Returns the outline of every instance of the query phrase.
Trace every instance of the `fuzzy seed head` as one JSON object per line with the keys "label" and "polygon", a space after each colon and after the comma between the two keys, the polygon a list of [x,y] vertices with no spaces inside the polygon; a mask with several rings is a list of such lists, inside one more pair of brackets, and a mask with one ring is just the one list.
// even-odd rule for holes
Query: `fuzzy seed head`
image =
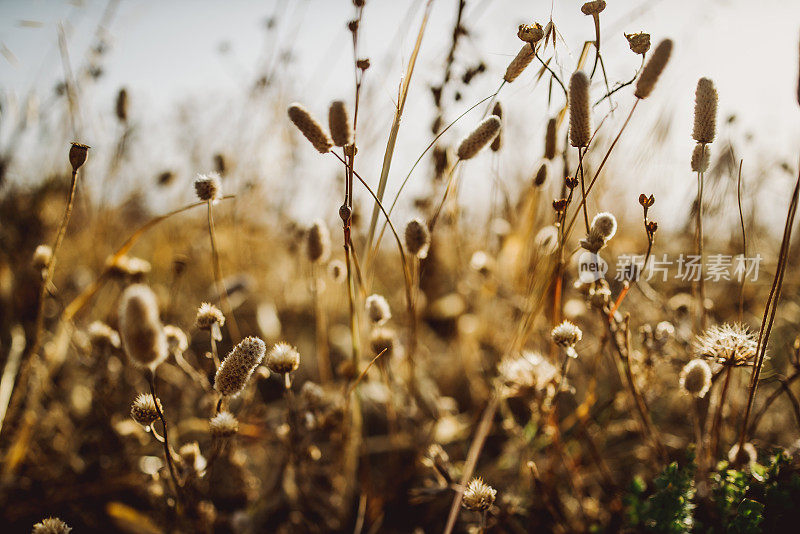
{"label": "fuzzy seed head", "polygon": [[682,368],[679,381],[681,389],[696,398],[703,398],[709,390],[711,386],[712,371],[706,361],[701,359],[693,359]]}
{"label": "fuzzy seed head", "polygon": [[692,138],[699,143],[710,143],[714,141],[716,130],[716,120],[718,100],[718,95],[715,87],[713,81],[707,78],[702,78],[698,81],[695,96],[694,128]]}
{"label": "fuzzy seed head", "polygon": [[582,332],[579,327],[569,321],[565,320],[551,331],[552,338],[555,343],[561,346],[569,348],[574,346],[582,337]]}
{"label": "fuzzy seed head", "polygon": [[420,259],[426,258],[429,250],[431,238],[429,230],[426,224],[420,218],[414,218],[407,223],[404,234],[406,248],[411,254]]}
{"label": "fuzzy seed head", "polygon": [[196,328],[203,330],[211,330],[214,324],[221,328],[225,323],[225,318],[221,310],[215,306],[209,303],[202,303],[198,309],[195,322]]}
{"label": "fuzzy seed head", "polygon": [[140,280],[151,271],[151,265],[148,261],[141,258],[125,255],[118,257],[111,256],[106,263],[106,269],[110,276],[126,279]]}
{"label": "fuzzy seed head", "polygon": [[309,261],[313,263],[324,262],[328,257],[330,253],[330,235],[327,226],[321,221],[315,221],[308,230],[306,244],[306,251]]}
{"label": "fuzzy seed head", "polygon": [[492,115],[480,123],[477,128],[470,133],[467,137],[462,140],[458,148],[457,153],[458,158],[462,160],[467,160],[473,157],[491,141],[494,139],[501,129],[501,120],[497,117]]}
{"label": "fuzzy seed head", "polygon": [[673,41],[669,39],[665,39],[659,43],[650,58],[645,65],[639,77],[634,94],[637,98],[642,99],[647,98],[651,93],[654,88],[657,81],[669,60],[673,46]]}
{"label": "fuzzy seed head", "polygon": [[716,362],[723,365],[736,367],[753,365],[757,351],[757,342],[753,333],[744,325],[737,323],[716,325],[709,328],[694,340],[694,349],[697,357]]}
{"label": "fuzzy seed head", "polygon": [[614,215],[609,212],[601,212],[594,217],[591,223],[591,230],[596,232],[607,241],[611,239],[615,234],[617,230],[617,221]]}
{"label": "fuzzy seed head", "polygon": [[[493,152],[497,152],[502,148],[503,140],[502,131],[502,127],[497,135],[491,143],[490,148]],[[502,120],[502,107],[500,102],[495,102],[492,113],[495,116]]]}
{"label": "fuzzy seed head", "polygon": [[284,374],[293,372],[299,367],[300,359],[300,355],[296,348],[284,342],[279,342],[273,346],[268,355],[266,364],[270,371],[277,374]]}
{"label": "fuzzy seed head", "polygon": [[164,325],[164,331],[170,352],[174,354],[183,354],[188,348],[188,340],[187,336],[182,329],[174,325]]}
{"label": "fuzzy seed head", "polygon": [[299,103],[294,103],[288,107],[288,115],[290,119],[300,131],[312,144],[316,150],[323,154],[329,152],[331,147],[333,146],[333,142],[328,134],[314,117]]}
{"label": "fuzzy seed head", "polygon": [[462,505],[467,509],[473,511],[487,511],[494,503],[497,491],[487,484],[480,478],[473,478],[469,483],[467,487],[464,491]]}
{"label": "fuzzy seed head", "polygon": [[52,258],[52,249],[50,246],[42,244],[37,246],[32,257],[32,263],[35,268],[39,269],[43,269],[47,268]]}
{"label": "fuzzy seed head", "polygon": [[570,144],[574,147],[587,147],[591,136],[591,116],[589,100],[589,90],[590,82],[588,76],[582,71],[576,71],[570,79],[569,90],[570,128],[569,134],[570,138]]}
{"label": "fuzzy seed head", "polygon": [[32,534],[68,534],[73,530],[67,524],[58,518],[51,517],[43,520],[33,526]]}
{"label": "fuzzy seed head", "polygon": [[628,34],[624,34],[633,53],[643,55],[649,51],[651,44],[650,39],[650,35],[641,31],[640,33]]}
{"label": "fuzzy seed head", "polygon": [[227,438],[231,437],[237,433],[239,429],[239,425],[238,421],[234,415],[226,411],[222,411],[216,415],[210,420],[209,425],[211,436],[217,438]]}
{"label": "fuzzy seed head", "polygon": [[[138,395],[132,404],[131,409],[131,416],[135,422],[145,427],[151,426],[159,417],[157,412],[163,409],[160,400],[155,401],[152,395],[143,393]],[[158,407],[155,405],[158,401]]]}
{"label": "fuzzy seed head", "polygon": [[346,106],[343,101],[335,101],[331,103],[329,110],[329,127],[332,139],[335,146],[342,147],[353,143],[353,135]]}
{"label": "fuzzy seed head", "polygon": [[708,169],[710,161],[710,147],[709,147],[702,143],[698,143],[694,147],[691,158],[691,170],[694,172],[704,173]]}
{"label": "fuzzy seed head", "polygon": [[215,172],[205,174],[198,174],[194,182],[195,191],[198,198],[203,201],[217,201],[221,196],[221,182],[220,175]]}
{"label": "fuzzy seed head", "polygon": [[116,349],[120,348],[120,338],[118,332],[105,323],[98,321],[94,321],[88,327],[87,332],[92,346],[99,350]]}
{"label": "fuzzy seed head", "polygon": [[141,284],[135,284],[128,287],[122,295],[119,311],[119,330],[125,352],[133,363],[142,367],[147,367],[153,370],[168,357],[168,347],[166,337],[159,316],[159,312],[155,295],[148,286]]}
{"label": "fuzzy seed head", "polygon": [[376,325],[384,325],[392,316],[390,307],[386,299],[382,296],[378,294],[373,294],[366,298],[365,306],[368,316],[371,322]]}
{"label": "fuzzy seed head", "polygon": [[507,83],[511,83],[519,76],[535,57],[535,53],[532,44],[525,43],[515,57],[508,66],[504,78]]}
{"label": "fuzzy seed head", "polygon": [[546,130],[545,141],[544,158],[548,160],[552,160],[555,158],[557,147],[557,120],[554,118],[550,118],[548,122]]}
{"label": "fuzzy seed head", "polygon": [[586,15],[594,15],[598,14],[603,11],[606,7],[606,2],[603,0],[593,0],[583,4],[581,8],[581,12]]}
{"label": "fuzzy seed head", "polygon": [[252,336],[244,339],[234,347],[221,364],[215,376],[214,387],[222,396],[234,396],[239,394],[244,388],[253,372],[262,360],[266,350],[266,345],[260,338]]}

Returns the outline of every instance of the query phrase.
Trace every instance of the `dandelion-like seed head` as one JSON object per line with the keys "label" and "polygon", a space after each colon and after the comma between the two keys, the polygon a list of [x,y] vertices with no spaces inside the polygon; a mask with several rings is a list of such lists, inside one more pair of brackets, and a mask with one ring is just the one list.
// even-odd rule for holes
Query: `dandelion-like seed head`
{"label": "dandelion-like seed head", "polygon": [[487,511],[493,504],[496,497],[496,490],[484,482],[480,477],[471,480],[464,491],[462,503],[465,509],[475,511]]}
{"label": "dandelion-like seed head", "polygon": [[194,184],[195,192],[198,198],[203,201],[216,201],[221,197],[222,193],[220,176],[217,172],[213,172],[206,174],[199,174],[195,179]]}
{"label": "dandelion-like seed head", "polygon": [[231,437],[237,433],[239,429],[239,423],[235,416],[229,412],[223,411],[216,415],[210,420],[209,425],[211,435],[216,438],[227,438]]}
{"label": "dandelion-like seed head", "polygon": [[551,336],[554,342],[559,345],[567,348],[574,347],[577,342],[581,340],[582,336],[582,333],[581,329],[571,322],[566,320],[560,324],[553,328],[551,332]]}
{"label": "dandelion-like seed head", "polygon": [[371,322],[376,325],[381,325],[386,323],[392,316],[390,307],[386,299],[381,295],[377,294],[373,294],[368,296],[365,303],[367,314]]}
{"label": "dandelion-like seed head", "polygon": [[32,534],[68,534],[73,530],[63,521],[55,517],[51,517],[42,520],[41,522],[35,524],[32,530]]}
{"label": "dandelion-like seed head", "polygon": [[414,218],[407,223],[404,234],[406,248],[410,253],[420,259],[426,258],[429,250],[431,237],[427,226],[420,218]]}
{"label": "dandelion-like seed head", "polygon": [[202,303],[198,309],[195,321],[196,327],[202,330],[211,330],[212,326],[215,324],[220,327],[225,325],[225,317],[219,308],[209,303]]}
{"label": "dandelion-like seed head", "polygon": [[697,357],[716,362],[723,365],[736,367],[753,365],[757,351],[757,342],[755,337],[748,327],[738,323],[726,323],[721,325],[716,325],[709,328],[694,340],[694,349]]}
{"label": "dandelion-like seed head", "polygon": [[[155,400],[151,394],[142,393],[137,396],[131,406],[131,416],[135,422],[145,427],[151,426],[159,417],[158,410],[163,408],[159,399]],[[155,403],[158,402],[158,409]]]}
{"label": "dandelion-like seed head", "polygon": [[268,355],[266,364],[270,371],[279,374],[285,374],[293,372],[299,367],[300,359],[300,355],[296,348],[285,342],[279,342],[273,346]]}
{"label": "dandelion-like seed head", "polygon": [[699,398],[703,398],[709,390],[711,386],[712,371],[706,361],[701,359],[693,359],[684,366],[680,374],[679,384],[682,389],[694,397]]}

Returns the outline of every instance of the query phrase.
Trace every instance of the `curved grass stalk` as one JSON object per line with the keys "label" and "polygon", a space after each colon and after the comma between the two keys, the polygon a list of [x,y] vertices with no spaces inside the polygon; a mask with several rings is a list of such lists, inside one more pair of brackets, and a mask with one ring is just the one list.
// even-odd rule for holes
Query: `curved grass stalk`
{"label": "curved grass stalk", "polygon": [[208,209],[207,213],[208,225],[212,254],[212,260],[213,274],[218,292],[228,318],[226,322],[228,326],[228,330],[233,342],[237,342],[240,338],[240,334],[228,296],[227,290],[224,284],[220,263],[214,227],[213,216],[212,201],[208,199],[207,204]]}

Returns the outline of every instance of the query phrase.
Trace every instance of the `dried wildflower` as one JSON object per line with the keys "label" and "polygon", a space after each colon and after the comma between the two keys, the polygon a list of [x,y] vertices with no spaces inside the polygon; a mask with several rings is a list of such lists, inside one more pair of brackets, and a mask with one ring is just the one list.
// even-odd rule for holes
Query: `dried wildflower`
{"label": "dried wildflower", "polygon": [[590,82],[588,76],[582,71],[576,71],[571,77],[569,85],[569,97],[570,129],[569,133],[570,143],[573,147],[584,147],[588,146],[591,134],[591,116],[589,100],[589,90]]}
{"label": "dried wildflower", "polygon": [[174,325],[164,325],[164,331],[170,351],[174,354],[183,354],[188,348],[188,340],[187,336],[182,329]]}
{"label": "dried wildflower", "polygon": [[376,325],[381,325],[386,323],[392,316],[390,307],[387,301],[383,296],[376,294],[372,294],[365,300],[365,307],[369,318],[372,323]]}
{"label": "dried wildflower", "polygon": [[210,420],[209,425],[211,435],[216,438],[228,438],[238,433],[239,425],[238,421],[234,415],[226,411],[222,411],[216,415]]}
{"label": "dried wildflower", "polygon": [[141,284],[135,284],[128,287],[123,294],[119,310],[120,323],[119,328],[122,344],[128,356],[134,364],[153,370],[168,357],[168,345],[160,319],[155,295],[148,286]]}
{"label": "dried wildflower", "polygon": [[709,360],[728,366],[748,366],[753,364],[757,350],[757,342],[753,333],[744,325],[737,323],[716,325],[709,328],[701,335],[696,338],[694,344],[694,349],[697,356]]}
{"label": "dried wildflower", "polygon": [[482,512],[488,510],[494,503],[497,491],[487,484],[480,478],[473,478],[469,483],[467,487],[464,491],[462,504],[467,509],[473,511],[478,511]]}
{"label": "dried wildflower", "polygon": [[333,146],[333,142],[328,134],[324,130],[317,120],[300,104],[294,103],[288,107],[288,115],[290,119],[300,131],[312,144],[317,151],[324,154],[330,151],[331,147]]}
{"label": "dried wildflower", "polygon": [[508,66],[504,77],[504,81],[511,83],[519,76],[535,57],[535,53],[532,44],[525,43],[516,56]]}
{"label": "dried wildflower", "polygon": [[244,339],[234,347],[221,364],[215,376],[214,387],[219,393],[225,396],[235,396],[241,392],[255,369],[263,359],[266,349],[265,343],[257,337],[251,336]]}
{"label": "dried wildflower", "polygon": [[603,0],[593,0],[583,4],[581,8],[581,12],[585,15],[596,15],[603,11],[606,7],[606,2]]}
{"label": "dried wildflower", "polygon": [[691,162],[691,170],[694,172],[704,173],[708,169],[710,160],[710,147],[709,147],[702,143],[697,143],[692,151]]}
{"label": "dried wildflower", "polygon": [[565,320],[551,331],[551,337],[555,343],[564,347],[569,348],[573,347],[582,337],[582,332],[579,327],[569,321]]}
{"label": "dried wildflower", "polygon": [[429,230],[426,224],[420,218],[414,218],[407,223],[404,234],[406,249],[414,256],[420,259],[426,258],[428,254],[431,238]]}
{"label": "dried wildflower", "polygon": [[46,269],[52,259],[52,249],[50,246],[42,244],[37,246],[32,257],[32,263],[35,268],[40,269]]}
{"label": "dried wildflower", "polygon": [[342,101],[335,101],[331,103],[329,110],[329,127],[332,139],[335,146],[341,147],[352,144],[353,140],[353,134],[350,123],[349,116],[345,103]]}
{"label": "dried wildflower", "polygon": [[704,359],[693,359],[683,367],[679,378],[680,387],[695,398],[703,398],[709,390],[711,386],[712,371]]}
{"label": "dried wildflower", "polygon": [[[490,145],[490,149],[494,152],[499,151],[502,147],[503,142],[502,127]],[[503,115],[501,103],[496,101],[491,114],[497,117],[502,120]]]}
{"label": "dried wildflower", "polygon": [[547,124],[545,139],[544,158],[548,160],[553,160],[555,157],[557,146],[557,120],[554,118],[550,118]]}
{"label": "dried wildflower", "polygon": [[371,332],[370,339],[370,346],[374,355],[378,355],[382,353],[381,362],[386,362],[394,354],[398,342],[396,334],[394,330],[390,328],[376,328]]}
{"label": "dried wildflower", "polygon": [[694,125],[692,137],[699,143],[712,143],[715,137],[718,96],[713,81],[708,78],[701,78],[697,84],[695,96]]}
{"label": "dried wildflower", "polygon": [[650,36],[648,33],[640,32],[641,33],[628,34],[624,34],[628,42],[631,51],[636,54],[645,55],[649,50],[651,45],[650,40]]}
{"label": "dried wildflower", "polygon": [[634,94],[637,98],[642,99],[647,98],[651,93],[654,88],[657,81],[664,69],[670,57],[674,43],[669,39],[665,39],[659,43],[648,61],[643,68],[638,80]]}
{"label": "dried wildflower", "polygon": [[101,321],[94,321],[89,326],[87,331],[91,344],[96,348],[100,350],[104,350],[112,348],[116,349],[120,348],[120,338],[118,332],[106,324]]}
{"label": "dried wildflower", "polygon": [[668,321],[660,321],[656,326],[654,335],[657,341],[664,342],[671,338],[675,335],[675,328],[673,324]]}
{"label": "dried wildflower", "polygon": [[329,274],[334,281],[338,283],[343,283],[346,277],[347,273],[345,264],[340,260],[332,260],[328,265],[328,270]]}
{"label": "dried wildflower", "polygon": [[215,201],[221,198],[221,181],[220,176],[217,172],[212,172],[207,174],[198,174],[194,182],[194,186],[197,197],[203,201]]}
{"label": "dried wildflower", "polygon": [[33,526],[32,534],[68,534],[73,530],[67,524],[58,518],[51,517],[43,520]]}
{"label": "dried wildflower", "polygon": [[83,166],[87,158],[89,146],[84,144],[73,142],[69,152],[69,160],[73,170],[73,172],[77,172],[79,168]]}
{"label": "dried wildflower", "polygon": [[357,68],[363,71],[364,71],[370,68],[370,62],[369,58],[362,58],[357,60],[356,64]]}
{"label": "dried wildflower", "polygon": [[536,22],[530,25],[523,24],[519,25],[517,35],[519,39],[533,46],[544,37],[544,31],[541,25]]}
{"label": "dried wildflower", "polygon": [[462,160],[467,160],[473,157],[491,141],[499,133],[501,126],[501,122],[499,118],[493,115],[482,121],[467,137],[465,137],[461,142],[458,148],[457,153],[458,158]]}
{"label": "dried wildflower", "polygon": [[218,327],[224,326],[225,322],[225,318],[221,310],[215,306],[209,303],[202,303],[198,309],[195,321],[195,325],[198,329],[205,330],[212,330],[215,324]]}
{"label": "dried wildflower", "polygon": [[[158,412],[163,409],[160,399],[154,400],[152,394],[138,394],[131,406],[131,416],[135,422],[145,427],[151,426],[159,417]],[[155,405],[158,401],[158,406]]]}
{"label": "dried wildflower", "polygon": [[558,370],[540,354],[526,351],[517,357],[507,357],[502,359],[498,366],[498,376],[503,387],[504,394],[509,397],[524,395],[529,391],[536,393],[543,393],[550,384],[554,381],[558,374]]}
{"label": "dried wildflower", "polygon": [[306,242],[306,251],[309,261],[313,263],[324,262],[330,254],[330,235],[327,226],[321,221],[315,221],[308,230]]}
{"label": "dried wildflower", "polygon": [[267,357],[266,365],[272,373],[285,374],[293,372],[299,367],[300,359],[300,355],[296,348],[284,342],[279,342],[272,347]]}

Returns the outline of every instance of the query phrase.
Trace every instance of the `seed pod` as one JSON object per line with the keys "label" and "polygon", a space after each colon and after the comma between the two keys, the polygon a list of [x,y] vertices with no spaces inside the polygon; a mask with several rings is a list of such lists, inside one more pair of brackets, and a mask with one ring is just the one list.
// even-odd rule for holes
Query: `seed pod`
{"label": "seed pod", "polygon": [[115,109],[116,115],[119,121],[124,123],[127,122],[128,114],[128,94],[126,88],[121,88],[118,93],[116,101]]}
{"label": "seed pod", "polygon": [[692,137],[699,143],[712,143],[715,137],[718,96],[712,80],[705,78],[701,78],[697,84],[695,99],[694,126]]}
{"label": "seed pod", "polygon": [[534,185],[538,187],[544,184],[547,180],[549,173],[549,167],[545,161],[539,167],[535,176],[534,181]]}
{"label": "seed pod", "polygon": [[306,248],[307,256],[310,262],[315,263],[325,261],[329,255],[330,251],[330,235],[327,227],[320,221],[316,221],[310,228],[307,233]]}
{"label": "seed pod", "polygon": [[[491,150],[495,152],[499,151],[502,147],[503,142],[502,133],[502,127],[492,142],[490,146]],[[495,102],[493,109],[492,114],[500,119],[502,124],[502,107],[500,102]]]}
{"label": "seed pod", "polygon": [[658,44],[651,57],[645,65],[639,77],[634,94],[637,98],[642,99],[648,97],[654,88],[657,81],[664,69],[670,57],[673,46],[673,41],[669,39],[665,39]]}
{"label": "seed pod", "polygon": [[628,42],[631,51],[637,54],[644,55],[649,51],[651,44],[650,39],[650,35],[646,33],[640,32],[641,33],[628,34],[624,34]]}
{"label": "seed pod", "polygon": [[457,153],[458,158],[462,160],[467,160],[473,157],[491,141],[499,133],[501,126],[500,119],[492,115],[481,122],[476,129],[463,139],[458,148]]}
{"label": "seed pod", "polygon": [[252,336],[244,339],[234,347],[221,364],[215,376],[214,387],[219,393],[225,396],[234,396],[239,394],[244,388],[253,372],[262,360],[266,350],[265,343],[257,337]]}
{"label": "seed pod", "polygon": [[198,174],[194,182],[195,191],[198,198],[203,201],[216,201],[222,196],[221,191],[221,181],[220,176],[217,172],[213,172],[206,174]]}
{"label": "seed pod", "polygon": [[[156,399],[150,394],[139,394],[132,404],[131,409],[131,416],[134,421],[145,427],[152,425],[159,417],[158,412],[163,409],[160,399]],[[156,405],[157,401],[158,407]]]}
{"label": "seed pod", "polygon": [[343,147],[353,143],[353,135],[347,110],[344,101],[335,101],[331,103],[329,110],[329,126],[333,142],[335,146]]}
{"label": "seed pod", "polygon": [[69,160],[74,173],[84,164],[87,158],[89,146],[84,144],[73,142],[69,152]]}
{"label": "seed pod", "polygon": [[300,359],[300,355],[296,348],[283,341],[274,345],[268,354],[266,364],[270,371],[279,374],[285,374],[293,372],[299,367]]}
{"label": "seed pod", "polygon": [[691,170],[694,172],[704,173],[708,169],[710,160],[710,154],[711,148],[701,143],[697,143],[694,147],[691,158]]}
{"label": "seed pod", "polygon": [[415,218],[407,223],[404,234],[406,247],[410,253],[420,259],[426,258],[428,254],[431,239],[429,230],[426,224],[420,218]]}
{"label": "seed pod", "polygon": [[128,287],[123,294],[119,310],[119,330],[125,352],[134,364],[153,370],[168,357],[168,346],[165,334],[160,319],[155,295],[150,288],[142,284],[135,284]]}
{"label": "seed pod", "polygon": [[544,36],[545,33],[542,27],[538,22],[530,25],[523,24],[519,25],[517,35],[519,39],[527,43],[534,44],[541,40]]}
{"label": "seed pod", "polygon": [[504,78],[506,82],[511,83],[519,76],[535,57],[535,53],[531,44],[525,43],[516,56],[508,66]]}
{"label": "seed pod", "polygon": [[548,160],[553,160],[555,157],[557,146],[557,121],[555,118],[551,118],[548,122],[546,132],[545,141],[544,158]]}
{"label": "seed pod", "polygon": [[329,152],[331,147],[333,146],[333,142],[328,134],[319,123],[303,106],[298,103],[294,103],[288,107],[288,115],[290,119],[300,131],[312,144],[316,150],[323,154]]}
{"label": "seed pod", "polygon": [[390,307],[386,299],[382,295],[376,294],[372,294],[365,300],[365,307],[369,318],[372,323],[376,325],[381,325],[387,322],[392,316]]}
{"label": "seed pod", "polygon": [[32,259],[32,263],[35,268],[42,270],[47,268],[52,258],[52,248],[48,245],[41,244],[37,246],[34,252]]}
{"label": "seed pod", "polygon": [[473,478],[464,491],[462,503],[463,507],[469,510],[484,512],[491,508],[495,500],[496,494],[496,490],[487,484],[480,478]]}
{"label": "seed pod", "polygon": [[587,147],[591,134],[591,116],[589,104],[589,88],[590,82],[588,76],[582,71],[577,71],[571,76],[569,87],[570,131],[570,142],[573,147]]}
{"label": "seed pod", "polygon": [[603,11],[606,7],[606,2],[603,0],[591,0],[591,1],[584,3],[581,8],[581,12],[586,15],[596,15]]}

